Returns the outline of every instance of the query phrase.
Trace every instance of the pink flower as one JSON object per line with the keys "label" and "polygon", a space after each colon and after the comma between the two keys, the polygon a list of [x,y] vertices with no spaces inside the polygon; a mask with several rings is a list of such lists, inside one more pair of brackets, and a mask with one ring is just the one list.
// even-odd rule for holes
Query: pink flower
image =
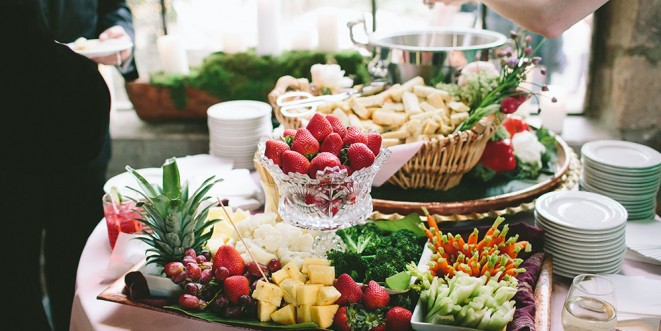
{"label": "pink flower", "polygon": [[501,112],[508,114],[514,113],[528,98],[529,94],[521,93],[522,94],[517,94],[501,99]]}

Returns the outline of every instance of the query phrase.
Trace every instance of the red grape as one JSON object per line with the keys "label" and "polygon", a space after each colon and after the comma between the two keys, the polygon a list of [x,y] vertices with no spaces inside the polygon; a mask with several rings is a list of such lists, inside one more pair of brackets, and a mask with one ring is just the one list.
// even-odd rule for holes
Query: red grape
{"label": "red grape", "polygon": [[264,274],[268,274],[269,270],[266,266],[260,263],[254,262],[256,261],[251,261],[248,265],[247,269],[250,275],[257,277],[262,277],[262,273],[260,272],[260,268]]}
{"label": "red grape", "polygon": [[205,269],[201,271],[199,282],[203,284],[208,284],[211,279],[212,279],[212,273],[211,269]]}
{"label": "red grape", "polygon": [[223,267],[221,266],[215,270],[214,277],[215,280],[222,283],[226,278],[230,276],[229,270],[225,267]]}
{"label": "red grape", "polygon": [[200,306],[200,301],[196,296],[188,294],[182,294],[179,298],[178,302],[180,306],[190,309],[198,309]]}
{"label": "red grape", "polygon": [[242,310],[241,312],[241,307],[237,306],[227,306],[225,309],[225,314],[224,314],[226,318],[237,318],[241,316]]}
{"label": "red grape", "polygon": [[200,286],[199,285],[195,283],[189,282],[184,286],[184,290],[186,294],[195,295],[196,297],[200,288]]}
{"label": "red grape", "polygon": [[207,261],[206,257],[203,255],[198,255],[195,259],[198,264],[202,264]]}
{"label": "red grape", "polygon": [[270,260],[267,266],[269,271],[272,273],[273,273],[281,269],[282,267],[282,265],[280,261],[276,259],[271,259],[273,260]]}
{"label": "red grape", "polygon": [[195,281],[199,280],[201,273],[201,268],[195,263],[190,263],[186,265],[186,273],[187,273],[191,280]]}
{"label": "red grape", "polygon": [[186,250],[184,254],[186,256],[190,256],[194,258],[198,255],[197,254],[196,251],[192,248],[190,248]]}
{"label": "red grape", "polygon": [[167,264],[166,264],[164,268],[164,270],[165,274],[169,277],[171,277],[180,273],[184,271],[185,267],[183,266],[185,265],[180,262],[171,262]]}
{"label": "red grape", "polygon": [[192,263],[195,264],[197,264],[197,262],[195,258],[190,256],[184,256],[184,258],[182,260],[183,265],[185,266]]}
{"label": "red grape", "polygon": [[180,273],[171,277],[171,279],[174,283],[179,284],[185,281],[187,277],[187,273],[184,271]]}

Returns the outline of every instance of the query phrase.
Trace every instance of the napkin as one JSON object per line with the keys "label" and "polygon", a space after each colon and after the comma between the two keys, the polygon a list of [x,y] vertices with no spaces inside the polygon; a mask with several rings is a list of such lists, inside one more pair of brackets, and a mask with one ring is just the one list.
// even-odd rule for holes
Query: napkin
{"label": "napkin", "polygon": [[[252,211],[260,208],[264,202],[264,197],[261,190],[253,178],[248,169],[235,169],[224,173],[220,173],[219,176],[223,181],[215,185],[206,195],[213,197],[214,201],[218,197],[222,199],[228,199],[231,207]],[[200,184],[205,178],[197,176],[193,182]]]}
{"label": "napkin", "polygon": [[615,292],[617,307],[618,321],[648,318],[661,318],[661,280],[656,280],[650,279],[640,276],[628,276],[616,274],[604,275],[604,277],[610,280],[615,286]]}
{"label": "napkin", "polygon": [[419,150],[423,144],[423,142],[412,143],[399,145],[388,147],[392,153],[388,160],[384,164],[376,175],[373,181],[373,186],[378,187],[382,185],[410,160]]}
{"label": "napkin", "polygon": [[106,268],[102,275],[102,283],[106,283],[113,282],[123,275],[129,270],[145,258],[145,253],[149,246],[136,238],[141,235],[135,234],[129,234],[120,232]]}

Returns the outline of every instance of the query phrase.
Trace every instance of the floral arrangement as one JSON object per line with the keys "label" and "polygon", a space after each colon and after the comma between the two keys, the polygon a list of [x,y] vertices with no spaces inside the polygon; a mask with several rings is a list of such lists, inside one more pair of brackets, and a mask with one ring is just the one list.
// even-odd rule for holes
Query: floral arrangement
{"label": "floral arrangement", "polygon": [[[468,104],[471,110],[469,116],[461,125],[456,128],[455,132],[469,130],[484,117],[499,112],[507,114],[513,113],[531,96],[538,98],[537,94],[521,85],[534,67],[542,61],[541,57],[533,56],[539,46],[535,49],[532,48],[532,36],[522,34],[512,31],[510,35],[513,45],[496,51],[500,66],[499,70],[490,62],[477,61],[469,64],[462,69],[457,84],[440,84],[436,86],[450,91],[456,97]],[[540,90],[548,92],[548,85],[543,85]],[[545,75],[545,69],[540,72]],[[553,102],[558,101],[553,98]]]}

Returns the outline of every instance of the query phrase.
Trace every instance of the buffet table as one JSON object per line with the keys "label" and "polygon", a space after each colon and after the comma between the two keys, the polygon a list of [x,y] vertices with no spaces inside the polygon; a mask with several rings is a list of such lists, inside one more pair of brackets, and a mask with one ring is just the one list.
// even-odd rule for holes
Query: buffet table
{"label": "buffet table", "polygon": [[[73,304],[71,320],[71,330],[183,330],[239,330],[239,328],[205,322],[111,302],[96,300],[97,295],[109,286],[110,281],[104,281],[111,251],[107,241],[107,228],[103,219],[97,226],[88,240],[80,260],[76,280],[77,289]],[[554,277],[551,310],[551,330],[562,330],[560,319],[563,304],[571,280],[560,277]],[[644,276],[648,278],[661,279],[661,266],[642,263],[627,259],[620,274]],[[650,330],[650,328],[640,328],[638,324],[634,329],[641,330]],[[532,215],[527,215],[526,219],[532,221]]]}

